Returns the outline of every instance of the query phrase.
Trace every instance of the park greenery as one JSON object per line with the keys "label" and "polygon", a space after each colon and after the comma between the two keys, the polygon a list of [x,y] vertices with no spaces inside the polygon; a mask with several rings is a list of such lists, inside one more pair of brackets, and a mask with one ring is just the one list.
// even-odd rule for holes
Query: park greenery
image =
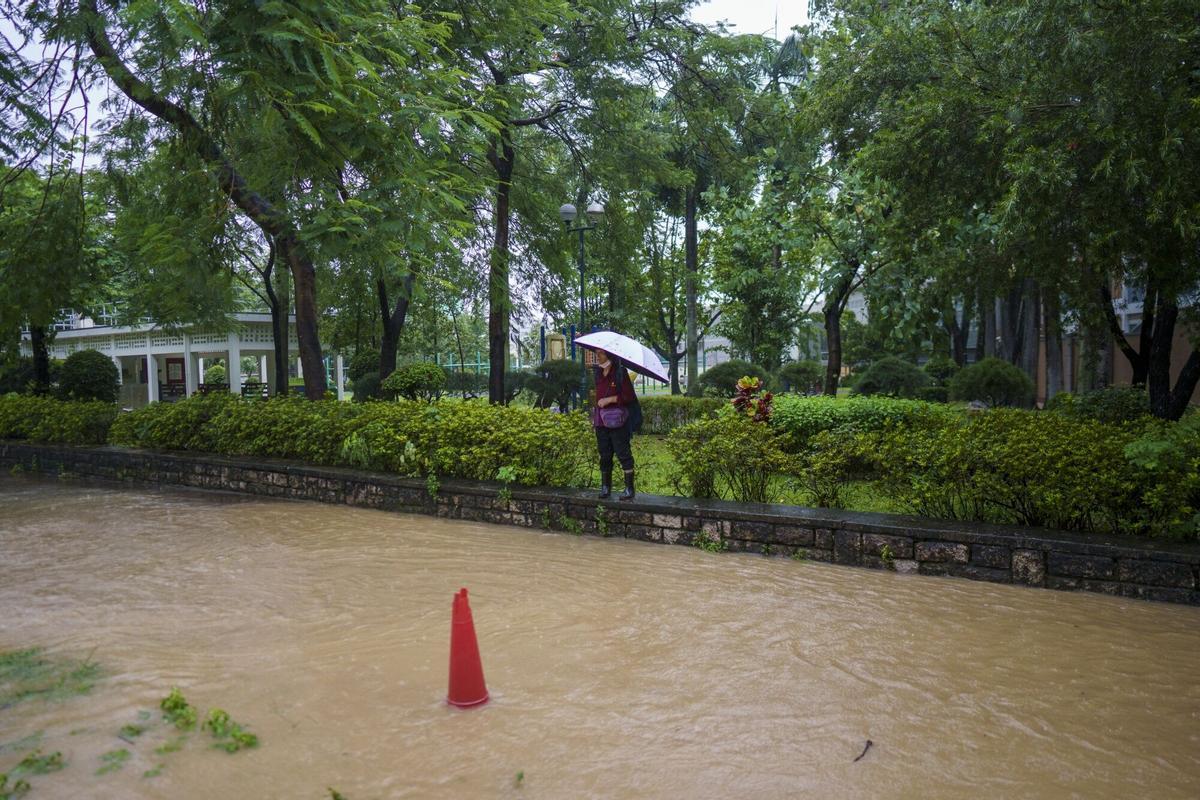
{"label": "park greenery", "polygon": [[[439,354],[476,368],[444,389],[505,404],[520,393],[508,376],[513,346],[535,363],[536,343],[514,332],[544,320],[556,327],[576,321],[581,300],[588,323],[629,332],[650,344],[668,364],[674,394],[696,384],[698,343],[706,333],[727,337],[732,355],[773,376],[798,354],[828,353],[819,389],[829,395],[885,357],[967,363],[994,357],[1044,381],[1047,399],[1064,389],[1064,338],[1077,342],[1079,385],[1103,389],[1109,353],[1125,360],[1154,417],[1179,419],[1200,380],[1196,297],[1200,272],[1200,135],[1194,3],[1178,0],[961,3],[938,0],[813,2],[810,23],[776,39],[692,22],[689,0],[436,0],[420,5],[354,0],[315,2],[35,2],[4,4],[0,56],[0,337],[12,373],[18,332],[27,327],[33,356],[19,380],[45,394],[54,382],[47,350],[58,310],[117,306],[119,319],[153,316],[161,325],[230,325],[231,312],[250,307],[271,311],[276,331],[275,384],[287,392],[286,319],[294,313],[306,397],[324,397],[323,344],[354,355],[352,381],[374,373],[364,397],[377,395],[398,366]],[[586,238],[587,273],[575,272],[576,243],[557,219],[560,203],[603,200],[606,220]],[[859,389],[940,399],[956,394],[950,378],[892,370],[883,385],[874,376]],[[1113,309],[1115,295],[1145,298],[1140,329],[1126,336]],[[856,292],[865,298],[869,322],[846,311]],[[784,383],[817,389],[809,370]]]}
{"label": "park greenery", "polygon": [[[942,517],[1196,539],[1200,523],[1200,429],[1187,408],[1200,380],[1200,28],[1186,0],[1003,2],[816,0],[809,24],[775,38],[692,22],[689,0],[436,0],[420,5],[354,0],[317,2],[33,2],[0,4],[0,392],[0,437],[67,444],[103,444],[288,458],[423,477],[580,486],[593,482],[594,443],[584,415],[566,412],[584,387],[578,361],[542,360],[535,332],[580,321],[644,340],[667,364],[671,396],[644,399],[646,489],[694,496],[912,512]],[[119,413],[113,362],[89,350],[50,360],[58,313],[114,308],[116,321],[228,329],[239,309],[271,312],[277,398],[242,400],[225,392]],[[604,221],[580,240],[563,228],[559,205],[604,203]],[[330,401],[324,346],[346,355],[355,403]],[[288,397],[287,317],[294,314],[304,397]],[[700,372],[697,351],[709,335],[726,338],[731,360]],[[1140,327],[1124,331],[1116,303],[1141,299]],[[1111,358],[1127,362],[1132,388],[1107,387]]]}

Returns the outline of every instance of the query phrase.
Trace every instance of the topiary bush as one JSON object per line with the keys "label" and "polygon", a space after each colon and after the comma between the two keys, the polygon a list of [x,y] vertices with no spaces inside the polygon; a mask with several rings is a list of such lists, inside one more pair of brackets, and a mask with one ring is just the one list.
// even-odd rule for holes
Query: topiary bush
{"label": "topiary bush", "polygon": [[352,382],[356,382],[365,375],[372,373],[378,375],[381,355],[379,349],[367,348],[361,348],[351,357],[346,367],[346,377]]}
{"label": "topiary bush", "polygon": [[362,375],[353,382],[352,397],[353,402],[361,403],[384,398],[380,386],[380,380],[377,372],[370,372]]}
{"label": "topiary bush", "polygon": [[227,383],[227,373],[225,367],[219,363],[205,368],[204,382],[207,384],[220,384]]}
{"label": "topiary bush", "polygon": [[782,392],[792,392],[800,394],[815,394],[820,392],[822,388],[825,374],[825,367],[818,362],[810,360],[790,362],[781,366],[776,375],[776,380]]}
{"label": "topiary bush", "polygon": [[923,365],[922,369],[929,377],[934,386],[947,386],[949,382],[961,368],[952,358],[944,355],[934,355]]}
{"label": "topiary bush", "polygon": [[554,405],[562,409],[566,408],[573,393],[580,391],[582,384],[581,367],[578,362],[564,359],[546,360],[524,379],[524,388],[534,396],[534,405],[539,408],[548,408]]}
{"label": "topiary bush", "polygon": [[676,428],[695,421],[712,414],[729,405],[728,401],[717,398],[698,398],[681,395],[658,395],[639,398],[643,414],[643,434],[668,434]]}
{"label": "topiary bush", "polygon": [[23,439],[36,442],[82,445],[105,444],[117,413],[115,403],[100,401],[64,401],[46,397],[9,394],[0,396],[0,439]]}
{"label": "topiary bush", "polygon": [[949,384],[949,395],[951,400],[978,401],[993,407],[1000,406],[1029,407],[1033,403],[1035,388],[1032,379],[1016,366],[997,358],[990,357],[964,368],[954,375]]}
{"label": "topiary bush", "polygon": [[115,402],[119,391],[119,373],[116,365],[109,357],[95,350],[82,350],[69,355],[59,371],[57,394],[61,400],[96,400],[110,403]]}
{"label": "topiary bush", "polygon": [[766,385],[770,382],[770,375],[762,368],[744,360],[734,359],[710,367],[699,376],[697,383],[701,395],[728,399],[733,397],[737,390],[737,381],[746,376],[758,378]]}
{"label": "topiary bush", "polygon": [[442,392],[446,386],[447,377],[445,371],[437,364],[421,362],[401,366],[379,384],[382,395],[393,399],[398,397],[410,400],[421,400],[427,402],[433,402],[439,399]]}
{"label": "topiary bush", "polygon": [[861,374],[854,387],[853,394],[866,396],[881,395],[905,398],[915,398],[922,389],[929,385],[931,381],[928,375],[915,365],[894,356],[888,356],[875,361]]}

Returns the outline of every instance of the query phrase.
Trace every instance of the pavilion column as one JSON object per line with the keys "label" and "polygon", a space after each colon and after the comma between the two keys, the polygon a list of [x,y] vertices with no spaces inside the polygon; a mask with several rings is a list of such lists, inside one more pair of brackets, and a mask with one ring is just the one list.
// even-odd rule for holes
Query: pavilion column
{"label": "pavilion column", "polygon": [[344,365],[343,358],[340,352],[336,356],[335,362],[336,368],[336,377],[337,399],[342,402],[345,398],[344,369]]}
{"label": "pavilion column", "polygon": [[198,366],[198,380],[199,384],[205,384],[205,360],[202,356],[197,356]]}
{"label": "pavilion column", "polygon": [[146,354],[145,352],[146,364],[147,396],[149,402],[155,402],[159,401],[158,378],[158,372],[156,359],[154,354],[151,349],[150,340],[150,336],[147,334]]}
{"label": "pavilion column", "polygon": [[124,384],[121,360],[119,356],[113,355],[111,359],[117,368],[117,378],[119,386]]}
{"label": "pavilion column", "polygon": [[185,394],[190,397],[197,392],[197,381],[196,368],[191,347],[190,337],[186,332],[183,335],[184,374],[185,380]]}
{"label": "pavilion column", "polygon": [[259,378],[262,383],[267,383],[268,370],[267,363],[267,356],[263,355],[259,355]]}
{"label": "pavilion column", "polygon": [[227,377],[231,393],[240,396],[241,392],[240,365],[241,354],[240,343],[240,339],[236,333],[230,333],[228,340],[228,350]]}
{"label": "pavilion column", "polygon": [[296,360],[297,377],[303,379],[303,371],[301,359],[298,356]]}

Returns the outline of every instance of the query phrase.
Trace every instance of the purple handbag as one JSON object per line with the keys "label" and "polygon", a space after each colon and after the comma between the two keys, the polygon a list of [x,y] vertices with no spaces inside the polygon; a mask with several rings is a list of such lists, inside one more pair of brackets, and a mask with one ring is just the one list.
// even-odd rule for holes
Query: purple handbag
{"label": "purple handbag", "polygon": [[628,420],[628,411],[624,407],[616,406],[608,406],[601,408],[597,407],[595,417],[593,424],[597,427],[602,427],[610,429],[617,429],[623,427]]}

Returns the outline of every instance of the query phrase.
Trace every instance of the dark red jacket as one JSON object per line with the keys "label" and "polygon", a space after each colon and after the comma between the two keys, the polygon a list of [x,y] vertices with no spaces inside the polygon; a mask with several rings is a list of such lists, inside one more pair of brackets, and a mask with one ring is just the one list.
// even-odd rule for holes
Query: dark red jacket
{"label": "dark red jacket", "polygon": [[[607,375],[604,375],[603,371],[599,366],[595,367],[596,398],[597,402],[603,398],[616,395],[618,400],[616,405],[626,407],[636,403],[636,397],[632,382],[626,370],[620,369],[613,362]],[[617,381],[620,375],[624,375],[624,384],[618,389]]]}

